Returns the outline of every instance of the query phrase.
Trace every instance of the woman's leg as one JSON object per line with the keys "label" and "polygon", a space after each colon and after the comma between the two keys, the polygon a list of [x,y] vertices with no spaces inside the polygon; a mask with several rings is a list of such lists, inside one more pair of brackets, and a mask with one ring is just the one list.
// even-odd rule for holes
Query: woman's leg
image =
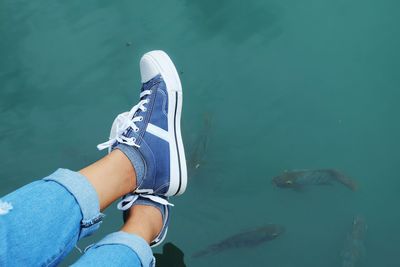
{"label": "woman's leg", "polygon": [[117,199],[131,191],[136,187],[136,176],[131,163],[125,155],[119,150],[114,150],[113,152],[95,163],[78,172],[62,169],[41,180],[29,184],[3,197],[0,204],[0,266],[26,266],[39,265],[54,266],[71,251],[79,239],[92,233],[98,228],[103,216],[100,212]]}
{"label": "woman's leg", "polygon": [[[140,95],[140,102],[129,111],[119,115],[113,125],[110,140],[98,146],[101,150],[108,147],[114,151],[108,156],[77,173],[66,170],[60,170],[40,181],[29,185],[5,197],[3,201],[10,202],[14,209],[0,216],[0,265],[54,265],[60,261],[80,238],[90,234],[98,228],[102,218],[100,211],[122,196],[136,189],[135,193],[147,195],[139,197],[150,200],[140,200],[138,195],[125,198],[132,205],[137,200],[133,210],[139,206],[156,206],[162,215],[162,230],[151,244],[159,244],[165,236],[169,218],[167,196],[180,195],[185,191],[187,182],[186,161],[180,129],[180,123],[182,103],[182,89],[177,71],[168,55],[161,51],[151,51],[142,57],[140,65],[143,84]],[[89,256],[97,250],[111,248],[123,245],[139,258],[142,265],[150,264],[151,251],[147,242],[156,227],[158,216],[150,216],[148,221],[144,218],[128,220],[122,231],[112,234],[88,251],[81,261],[90,260]],[[96,266],[100,265],[98,254]],[[144,207],[144,210],[151,210],[150,207]]]}
{"label": "woman's leg", "polygon": [[113,233],[107,236],[98,243],[92,246],[73,266],[76,267],[95,267],[102,266],[106,267],[133,266],[137,267],[144,266],[153,266],[155,262],[149,243],[154,240],[163,228],[163,220],[161,212],[153,206],[143,205],[136,205],[131,208],[124,226],[122,227],[121,231]]}

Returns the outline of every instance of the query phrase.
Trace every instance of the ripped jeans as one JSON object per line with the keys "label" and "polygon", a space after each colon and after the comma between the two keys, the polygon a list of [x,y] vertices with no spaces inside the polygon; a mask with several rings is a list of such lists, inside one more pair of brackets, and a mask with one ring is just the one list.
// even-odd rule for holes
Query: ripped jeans
{"label": "ripped jeans", "polygon": [[[0,200],[0,266],[56,266],[74,247],[78,240],[91,234],[98,229],[103,217],[99,209],[99,203],[96,191],[85,177],[78,173],[64,169],[60,169],[44,179],[29,184],[7,195]],[[73,266],[154,266],[154,257],[148,244],[140,237],[120,231],[110,234],[88,249],[85,253]]]}

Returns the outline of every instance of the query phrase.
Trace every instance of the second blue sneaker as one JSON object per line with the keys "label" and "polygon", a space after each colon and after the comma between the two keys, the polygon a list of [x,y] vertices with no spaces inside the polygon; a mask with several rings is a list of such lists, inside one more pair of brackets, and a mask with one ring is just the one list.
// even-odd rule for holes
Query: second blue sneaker
{"label": "second blue sneaker", "polygon": [[143,56],[140,62],[142,85],[139,103],[130,110],[117,116],[112,127],[109,141],[99,145],[99,149],[109,148],[109,152],[114,149],[120,149],[131,161],[136,171],[137,185],[136,194],[153,194],[167,196],[180,195],[185,191],[187,183],[187,169],[180,124],[182,105],[182,86],[174,64],[166,53],[162,51],[151,51]]}
{"label": "second blue sneaker", "polygon": [[127,219],[128,214],[132,206],[139,205],[152,206],[156,208],[160,211],[162,217],[163,223],[162,229],[155,239],[151,241],[150,246],[153,247],[160,245],[166,237],[168,229],[170,213],[170,205],[166,199],[161,197],[150,195],[146,195],[128,194],[118,203],[117,208],[123,211],[123,217],[124,223]]}

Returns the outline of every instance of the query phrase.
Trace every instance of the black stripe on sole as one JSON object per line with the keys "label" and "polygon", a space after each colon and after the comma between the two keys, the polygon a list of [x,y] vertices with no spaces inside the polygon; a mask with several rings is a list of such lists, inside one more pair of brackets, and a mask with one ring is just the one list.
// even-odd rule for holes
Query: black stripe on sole
{"label": "black stripe on sole", "polygon": [[182,182],[181,165],[180,156],[177,139],[176,128],[176,122],[177,124],[176,118],[178,102],[178,92],[175,92],[175,104],[174,121],[174,131],[176,146],[178,158],[179,172],[179,186],[175,194],[173,195],[177,195],[179,192],[181,188]]}

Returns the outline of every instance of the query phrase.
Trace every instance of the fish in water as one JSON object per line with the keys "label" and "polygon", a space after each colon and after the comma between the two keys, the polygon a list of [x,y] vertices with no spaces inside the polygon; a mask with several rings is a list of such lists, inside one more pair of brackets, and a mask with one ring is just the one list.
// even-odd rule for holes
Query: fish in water
{"label": "fish in water", "polygon": [[357,187],[356,183],[350,178],[338,171],[333,169],[321,169],[317,170],[303,170],[287,171],[280,175],[273,178],[273,182],[276,186],[284,188],[302,189],[304,186],[311,185],[332,185],[332,182],[338,182],[344,185],[350,189],[356,192]]}
{"label": "fish in water", "polygon": [[363,254],[365,254],[364,240],[365,234],[367,230],[367,226],[362,216],[355,216],[353,222],[352,229],[347,238],[346,244],[342,253],[342,257],[343,259],[342,263],[342,267],[356,267],[358,263],[359,263],[361,259]]}
{"label": "fish in water", "polygon": [[218,253],[230,249],[246,247],[254,247],[259,245],[267,241],[273,240],[282,234],[285,230],[283,226],[274,224],[270,224],[254,229],[237,234],[229,237],[198,252],[192,255],[194,258],[212,254]]}

